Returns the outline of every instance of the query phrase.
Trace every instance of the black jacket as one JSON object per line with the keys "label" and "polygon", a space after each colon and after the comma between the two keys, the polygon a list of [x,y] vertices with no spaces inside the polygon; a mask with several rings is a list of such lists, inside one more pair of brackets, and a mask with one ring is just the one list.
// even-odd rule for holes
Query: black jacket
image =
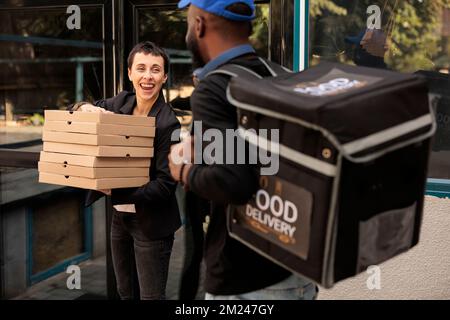
{"label": "black jacket", "polygon": [[[211,201],[211,209],[210,220],[205,240],[205,251],[204,255],[206,266],[205,290],[209,293],[219,295],[233,295],[261,289],[281,281],[289,276],[290,272],[263,257],[228,235],[226,223],[226,211],[228,204],[245,204],[258,189],[258,181],[259,175],[256,166],[247,164],[215,164],[211,165],[194,165],[189,174],[189,186],[192,191],[201,197]],[[238,124],[236,108],[229,103],[226,97],[226,89],[231,77],[219,74],[214,74],[204,79],[199,83],[191,97],[191,105],[195,121],[202,121],[202,129],[206,130],[212,128],[220,130],[223,134],[229,129],[237,129]],[[243,57],[239,57],[229,62],[247,67],[263,76],[270,76],[269,72],[261,61],[253,55]],[[237,150],[233,153],[237,156]]]}
{"label": "black jacket", "polygon": [[[168,155],[172,144],[179,142],[179,135],[177,135],[175,142],[171,140],[172,133],[181,127],[171,107],[166,102],[161,93],[148,115],[151,117],[156,117],[156,134],[154,142],[154,158],[152,158],[150,170],[150,181],[144,186],[137,188],[112,189],[112,201],[113,205],[122,204],[135,204],[137,217],[143,230],[150,239],[158,239],[166,237],[174,233],[181,225],[181,221],[175,193],[177,183],[172,179],[168,165]],[[135,93],[124,91],[112,98],[98,101],[94,103],[96,106],[104,108],[115,113],[131,115],[136,104],[136,98]],[[89,191],[87,196],[85,205],[88,206],[100,198],[104,194],[96,191]]]}

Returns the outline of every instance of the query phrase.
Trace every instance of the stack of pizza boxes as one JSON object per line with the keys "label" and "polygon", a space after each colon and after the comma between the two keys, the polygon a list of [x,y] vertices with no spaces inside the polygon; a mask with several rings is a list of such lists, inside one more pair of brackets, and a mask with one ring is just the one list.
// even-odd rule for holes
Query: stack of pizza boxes
{"label": "stack of pizza boxes", "polygon": [[97,190],[133,187],[139,187],[149,182],[149,169],[153,155],[153,145],[155,133],[155,118],[115,114],[72,111],[47,111],[45,113],[45,119],[43,135],[43,150],[40,155],[39,167],[39,182]]}

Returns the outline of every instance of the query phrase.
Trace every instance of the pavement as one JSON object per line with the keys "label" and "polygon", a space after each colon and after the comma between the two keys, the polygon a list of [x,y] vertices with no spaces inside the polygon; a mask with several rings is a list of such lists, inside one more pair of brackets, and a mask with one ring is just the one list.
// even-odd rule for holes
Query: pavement
{"label": "pavement", "polygon": [[[81,289],[68,290],[66,283],[70,275],[64,272],[40,282],[32,286],[24,293],[14,298],[16,300],[47,300],[106,299],[107,295],[106,270],[106,257],[102,256],[95,259],[88,260],[79,264],[81,272]],[[166,293],[168,300],[178,300],[178,294],[180,277],[183,265],[184,253],[184,226],[176,232],[169,270],[169,274]],[[200,287],[196,299],[201,301],[204,297],[203,284],[204,267],[201,274]]]}

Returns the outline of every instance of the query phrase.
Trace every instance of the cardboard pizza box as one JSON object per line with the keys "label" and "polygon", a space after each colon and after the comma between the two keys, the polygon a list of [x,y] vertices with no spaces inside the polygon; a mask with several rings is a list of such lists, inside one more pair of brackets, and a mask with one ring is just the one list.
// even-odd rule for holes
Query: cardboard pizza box
{"label": "cardboard pizza box", "polygon": [[149,168],[151,164],[151,158],[134,158],[100,157],[80,155],[67,154],[61,153],[57,153],[41,151],[40,156],[40,161],[78,166],[96,168],[122,168],[126,167],[141,168]]}
{"label": "cardboard pizza box", "polygon": [[47,152],[51,152],[73,154],[92,156],[101,157],[118,157],[145,158],[149,158],[153,157],[154,150],[153,148],[135,147],[106,146],[94,146],[88,145],[70,144],[64,143],[44,142],[43,146],[43,150]]}
{"label": "cardboard pizza box", "polygon": [[44,130],[42,140],[48,142],[71,143],[76,144],[91,145],[102,146],[100,145],[109,146],[122,146],[149,147],[153,147],[154,138],[142,137],[129,136],[117,135],[101,135],[78,133],[72,133],[52,131],[48,131]]}
{"label": "cardboard pizza box", "polygon": [[69,176],[83,177],[95,179],[102,178],[134,177],[149,177],[149,168],[93,168],[63,164],[44,162],[40,161],[38,164],[38,168],[39,172],[42,172],[58,174]]}
{"label": "cardboard pizza box", "polygon": [[44,130],[49,131],[67,132],[76,133],[81,133],[101,135],[117,135],[126,136],[149,137],[155,137],[156,127],[142,126],[121,125],[115,124],[106,124],[91,122],[84,122],[62,121],[48,121],[46,120],[44,124]]}
{"label": "cardboard pizza box", "polygon": [[140,187],[148,183],[149,179],[148,177],[115,178],[107,178],[95,179],[80,177],[68,176],[43,172],[39,172],[39,182],[44,183],[68,186],[86,189],[95,190],[115,189],[120,188]]}
{"label": "cardboard pizza box", "polygon": [[134,126],[138,126],[155,127],[155,117],[139,116],[119,114],[98,113],[92,112],[71,111],[51,110],[45,110],[44,115],[46,121],[62,121],[85,122],[89,122],[107,124],[114,124]]}

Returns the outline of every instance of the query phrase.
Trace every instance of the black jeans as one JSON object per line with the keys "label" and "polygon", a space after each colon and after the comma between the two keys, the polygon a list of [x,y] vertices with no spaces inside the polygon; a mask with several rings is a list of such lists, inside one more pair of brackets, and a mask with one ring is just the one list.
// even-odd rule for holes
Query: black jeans
{"label": "black jeans", "polygon": [[203,254],[204,233],[203,224],[205,217],[209,212],[209,202],[190,192],[185,193],[185,228],[184,232],[185,236],[185,255],[180,284],[179,295],[179,300],[195,300],[199,288],[201,265]]}
{"label": "black jeans", "polygon": [[133,298],[132,286],[133,282],[132,271],[133,263],[132,259],[134,259],[139,283],[140,297],[143,300],[164,300],[168,275],[169,263],[174,239],[174,235],[158,240],[151,240],[142,232],[137,218],[135,214],[116,212],[114,209],[111,231],[111,246],[113,265],[117,284],[117,288],[120,298],[125,300]]}

